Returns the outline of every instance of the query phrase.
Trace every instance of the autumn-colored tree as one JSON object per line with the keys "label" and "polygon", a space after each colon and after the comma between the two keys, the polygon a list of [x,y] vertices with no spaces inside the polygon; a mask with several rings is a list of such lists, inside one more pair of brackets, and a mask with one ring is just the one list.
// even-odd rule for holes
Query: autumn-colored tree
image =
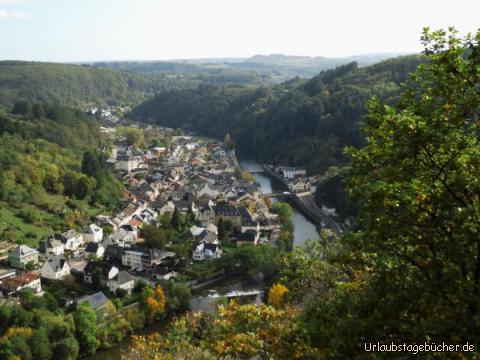
{"label": "autumn-colored tree", "polygon": [[285,306],[287,293],[289,292],[288,288],[285,285],[281,284],[274,284],[270,289],[268,293],[268,303],[278,309],[280,309],[284,307]]}
{"label": "autumn-colored tree", "polygon": [[133,343],[123,360],[144,359],[175,359],[179,358],[198,359],[249,359],[255,357],[270,359],[298,359],[313,358],[319,351],[308,346],[298,318],[299,312],[296,308],[277,309],[271,306],[265,305],[258,306],[253,304],[240,306],[234,300],[227,305],[220,305],[217,313],[191,313],[174,322],[168,334],[157,334],[147,337],[135,337]]}
{"label": "autumn-colored tree", "polygon": [[109,300],[107,303],[106,307],[107,309],[108,317],[111,317],[115,315],[117,311],[115,304],[111,301]]}
{"label": "autumn-colored tree", "polygon": [[163,289],[160,285],[157,285],[155,289],[153,289],[149,286],[145,287],[142,292],[142,300],[143,300],[147,316],[149,320],[153,320],[158,318],[164,314],[166,309],[167,300],[166,299],[165,293]]}

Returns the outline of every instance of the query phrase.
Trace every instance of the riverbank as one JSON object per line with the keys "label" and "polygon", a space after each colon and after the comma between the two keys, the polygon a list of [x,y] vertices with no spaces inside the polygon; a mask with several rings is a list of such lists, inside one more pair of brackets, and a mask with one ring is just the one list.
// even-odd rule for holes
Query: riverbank
{"label": "riverbank", "polygon": [[[320,237],[317,224],[308,217],[301,210],[296,202],[292,202],[292,222],[294,227],[293,236],[294,234],[293,246],[303,246],[307,240],[318,240]],[[240,159],[240,166],[244,169],[250,172],[254,175],[258,184],[259,182],[262,193],[274,193],[283,192],[284,189],[282,183],[276,178],[271,176],[263,169],[262,165],[255,160],[246,158]],[[274,202],[281,200],[276,197],[270,199]]]}
{"label": "riverbank", "polygon": [[[345,231],[345,226],[334,219],[328,213],[317,206],[314,198],[314,194],[308,193],[304,193],[300,194],[290,193],[287,199],[296,206],[303,214],[305,216],[315,223],[318,228],[326,227],[332,230],[336,233],[339,234]],[[282,177],[266,165],[262,165],[262,168],[268,176],[270,176],[280,182],[283,186],[283,188],[288,190],[288,187]]]}
{"label": "riverbank", "polygon": [[[262,277],[254,278],[243,277],[239,274],[230,273],[232,275],[218,280],[214,283],[210,283],[197,291],[197,295],[193,296],[190,302],[191,311],[214,311],[219,302],[224,298],[235,298],[239,299],[246,298],[242,302],[246,301],[250,303],[261,304],[263,300],[265,285]],[[121,358],[122,353],[127,352],[129,347],[132,343],[131,335],[142,336],[147,336],[157,332],[166,332],[170,325],[172,319],[165,319],[165,320],[157,322],[139,329],[111,348],[99,351],[94,355],[82,359],[85,360],[117,360]]]}

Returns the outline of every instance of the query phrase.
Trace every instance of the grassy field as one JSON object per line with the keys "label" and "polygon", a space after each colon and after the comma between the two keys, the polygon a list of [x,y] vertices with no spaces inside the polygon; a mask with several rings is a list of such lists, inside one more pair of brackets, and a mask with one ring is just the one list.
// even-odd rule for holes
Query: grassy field
{"label": "grassy field", "polygon": [[[25,244],[36,248],[41,240],[46,240],[54,231],[58,231],[66,228],[67,224],[66,215],[51,211],[47,211],[29,204],[25,204],[19,209],[13,208],[4,202],[0,202],[0,241],[8,241]],[[82,223],[87,223],[102,211],[100,209],[90,206],[85,202],[76,201],[75,204],[79,209],[74,210],[76,214],[82,214],[77,224]],[[34,223],[29,223],[20,216],[20,212],[25,209],[31,209],[37,212],[39,216],[39,220]],[[51,195],[50,198],[57,208],[65,208],[65,213],[73,213],[66,207],[65,198],[59,195],[55,196]]]}

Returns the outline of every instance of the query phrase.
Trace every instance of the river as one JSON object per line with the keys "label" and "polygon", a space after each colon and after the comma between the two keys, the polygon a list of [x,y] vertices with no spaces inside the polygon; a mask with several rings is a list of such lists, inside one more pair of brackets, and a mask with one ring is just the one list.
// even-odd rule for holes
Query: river
{"label": "river", "polygon": [[[246,298],[249,302],[258,303],[262,303],[263,291],[265,286],[261,278],[253,279],[230,279],[232,278],[216,283],[192,298],[191,304],[191,309],[195,311],[211,311],[222,298],[239,297]],[[303,246],[308,239],[314,240],[319,239],[319,235],[316,226],[310,221],[294,206],[292,206],[292,222],[294,226],[294,246]],[[253,174],[260,185],[263,193],[269,193],[283,191],[282,184],[275,179],[269,178],[259,163],[254,160],[246,160],[241,159],[240,165]],[[86,360],[115,360],[120,359],[120,354],[127,350],[132,341],[128,338],[118,345],[109,350],[98,352],[96,355],[86,358]],[[168,324],[162,323],[150,325],[140,330],[135,334],[142,335],[147,335],[157,332],[165,331]],[[274,201],[278,201],[278,198],[270,198]]]}
{"label": "river", "polygon": [[[315,225],[310,221],[294,206],[292,206],[292,220],[294,227],[294,237],[293,246],[303,246],[306,240],[319,240],[319,234]],[[280,192],[284,190],[283,186],[277,179],[273,179],[268,176],[267,175],[260,164],[254,160],[242,160],[240,162],[241,167],[247,170],[253,174],[260,185],[263,193],[267,193]],[[279,201],[275,198],[270,198],[274,201]]]}

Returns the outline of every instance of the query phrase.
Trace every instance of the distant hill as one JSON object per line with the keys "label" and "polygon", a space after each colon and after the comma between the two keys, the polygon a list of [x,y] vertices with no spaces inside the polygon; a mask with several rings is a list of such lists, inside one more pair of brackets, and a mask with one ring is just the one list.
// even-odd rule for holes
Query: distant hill
{"label": "distant hill", "polygon": [[367,66],[386,59],[398,56],[395,52],[385,54],[370,54],[339,58],[296,56],[291,56],[279,54],[267,55],[256,55],[249,58],[231,58],[181,59],[166,61],[126,61],[94,62],[88,65],[103,68],[109,68],[146,74],[173,74],[177,73],[202,75],[206,79],[213,83],[255,83],[268,84],[277,83],[295,77],[311,77],[322,71],[334,68],[356,60],[360,67]]}

